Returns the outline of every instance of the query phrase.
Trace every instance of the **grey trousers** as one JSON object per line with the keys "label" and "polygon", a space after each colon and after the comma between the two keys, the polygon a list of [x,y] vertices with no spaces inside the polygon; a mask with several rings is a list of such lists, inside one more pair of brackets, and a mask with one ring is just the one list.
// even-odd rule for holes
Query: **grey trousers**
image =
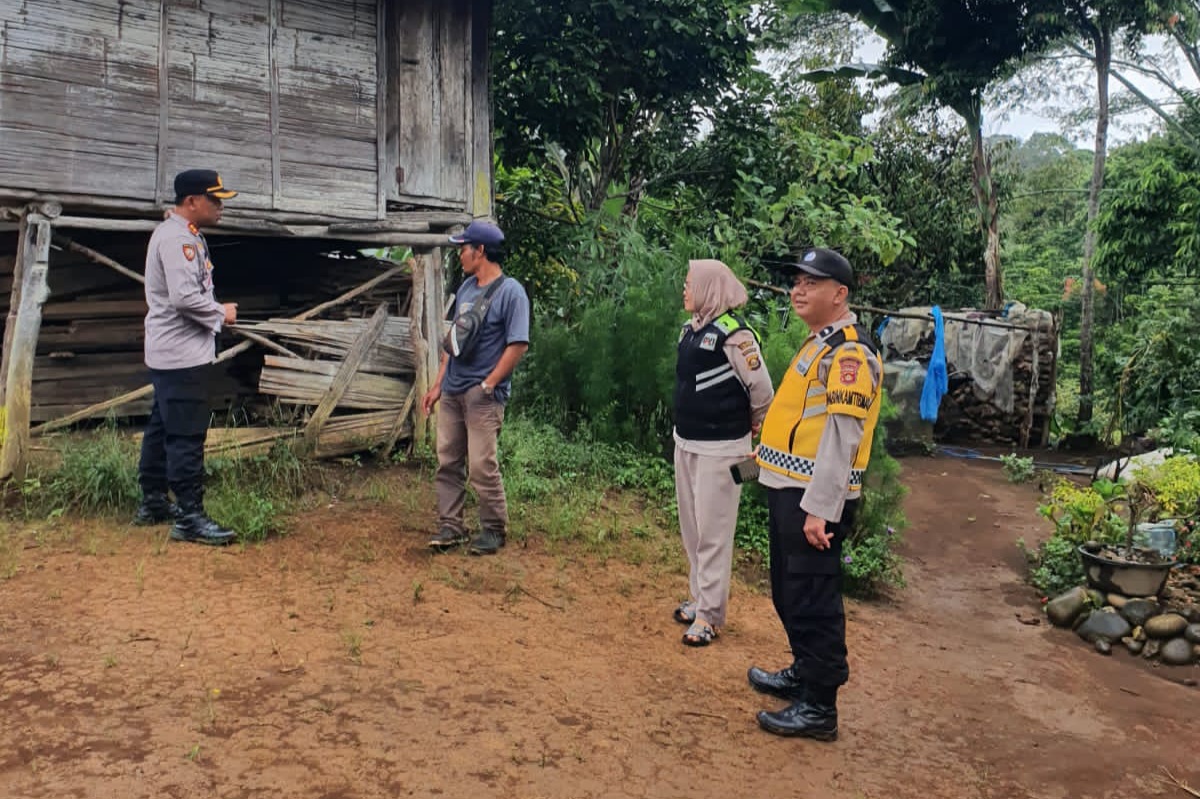
{"label": "grey trousers", "polygon": [[440,400],[437,423],[437,445],[438,467],[435,478],[439,523],[439,530],[448,528],[458,532],[465,532],[464,515],[468,469],[471,485],[477,495],[481,528],[503,534],[507,532],[508,515],[505,493],[497,456],[497,444],[504,416],[504,405],[486,394],[478,387],[474,387],[460,395],[443,395]]}
{"label": "grey trousers", "polygon": [[696,616],[717,629],[725,625],[730,590],[734,535],[742,486],[733,482],[729,467],[743,459],[744,455],[724,456],[700,455],[684,451],[676,446],[674,461],[681,536],[689,564],[690,599],[697,603]]}

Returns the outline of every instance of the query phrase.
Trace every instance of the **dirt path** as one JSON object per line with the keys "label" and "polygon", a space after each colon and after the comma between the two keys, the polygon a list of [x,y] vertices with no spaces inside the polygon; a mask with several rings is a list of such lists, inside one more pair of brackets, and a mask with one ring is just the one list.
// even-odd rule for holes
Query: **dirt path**
{"label": "dirt path", "polygon": [[20,574],[0,584],[0,797],[85,797],[582,797],[794,796],[837,799],[1187,796],[1157,780],[1160,765],[1200,786],[1200,692],[1118,655],[1104,659],[1062,632],[1021,622],[1039,616],[1032,593],[1019,582],[1020,556],[1013,541],[1040,535],[1033,488],[1008,485],[992,465],[943,459],[908,459],[910,587],[893,603],[850,607],[851,685],[843,692],[841,740],[832,745],[776,739],[757,730],[753,712],[772,704],[744,685],[748,665],[782,665],[786,648],[767,596],[739,586],[726,636],[708,650],[685,650],[668,613],[686,581],[673,558],[634,565],[532,543],[483,560],[424,552],[427,511],[369,501],[305,513],[288,539],[232,552],[169,545],[144,532],[86,527],[67,545],[49,545],[20,553]]}

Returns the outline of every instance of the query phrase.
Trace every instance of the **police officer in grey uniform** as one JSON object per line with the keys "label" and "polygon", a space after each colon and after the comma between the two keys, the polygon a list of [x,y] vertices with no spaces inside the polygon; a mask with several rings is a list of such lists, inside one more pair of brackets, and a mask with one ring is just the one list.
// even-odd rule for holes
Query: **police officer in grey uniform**
{"label": "police officer in grey uniform", "polygon": [[[204,446],[209,424],[208,377],[216,352],[216,338],[222,327],[236,322],[237,304],[217,302],[214,296],[211,253],[200,228],[218,224],[224,202],[238,193],[225,188],[217,171],[194,169],[179,173],[174,179],[175,206],[150,237],[145,268],[145,292],[148,310],[145,322],[145,360],[154,389],[153,407],[142,443],[138,477],[144,497],[133,521],[144,525],[174,522],[171,539],[219,546],[233,542],[237,535],[208,518],[203,506]],[[168,501],[167,488],[174,493],[177,505]]]}

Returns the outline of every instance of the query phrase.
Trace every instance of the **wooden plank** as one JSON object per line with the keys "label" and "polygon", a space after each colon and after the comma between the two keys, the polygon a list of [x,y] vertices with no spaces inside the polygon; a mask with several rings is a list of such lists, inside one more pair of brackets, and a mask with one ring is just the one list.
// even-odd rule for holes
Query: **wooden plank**
{"label": "wooden plank", "polygon": [[476,218],[493,216],[494,187],[493,174],[494,155],[490,68],[490,35],[493,0],[475,0],[470,6],[471,19],[470,86],[469,96],[471,109],[468,139],[472,146],[471,181],[471,211]]}
{"label": "wooden plank", "polygon": [[357,374],[370,349],[374,346],[383,330],[388,317],[388,308],[385,304],[379,306],[366,328],[358,338],[341,363],[327,393],[318,405],[305,428],[304,435],[310,445],[314,446],[323,426],[346,393],[352,380]]}
{"label": "wooden plank", "polygon": [[49,263],[51,228],[49,221],[39,214],[30,213],[22,220],[21,285],[19,305],[6,361],[4,406],[3,443],[0,449],[0,480],[12,477],[23,479],[30,442],[30,420],[33,367],[41,318],[41,309],[49,294],[46,276]]}
{"label": "wooden plank", "polygon": [[376,215],[378,219],[384,219],[387,214],[387,182],[383,176],[389,162],[387,154],[387,94],[388,42],[386,18],[389,12],[387,0],[376,0],[376,171],[375,180],[376,184],[377,200]]}
{"label": "wooden plank", "polygon": [[170,136],[169,115],[169,70],[170,66],[168,26],[168,0],[158,0],[158,26],[159,30],[157,60],[157,110],[158,114],[156,176],[154,198],[157,203],[172,201],[174,197],[173,176],[168,173],[168,152]]}

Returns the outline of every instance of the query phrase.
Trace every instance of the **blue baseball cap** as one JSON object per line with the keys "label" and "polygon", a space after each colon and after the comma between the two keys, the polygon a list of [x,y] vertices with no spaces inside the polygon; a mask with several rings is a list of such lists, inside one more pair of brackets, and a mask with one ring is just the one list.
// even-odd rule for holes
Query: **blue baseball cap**
{"label": "blue baseball cap", "polygon": [[496,245],[504,242],[505,237],[501,229],[492,223],[481,221],[474,221],[469,224],[465,230],[460,233],[449,236],[449,242],[456,244],[467,244]]}

